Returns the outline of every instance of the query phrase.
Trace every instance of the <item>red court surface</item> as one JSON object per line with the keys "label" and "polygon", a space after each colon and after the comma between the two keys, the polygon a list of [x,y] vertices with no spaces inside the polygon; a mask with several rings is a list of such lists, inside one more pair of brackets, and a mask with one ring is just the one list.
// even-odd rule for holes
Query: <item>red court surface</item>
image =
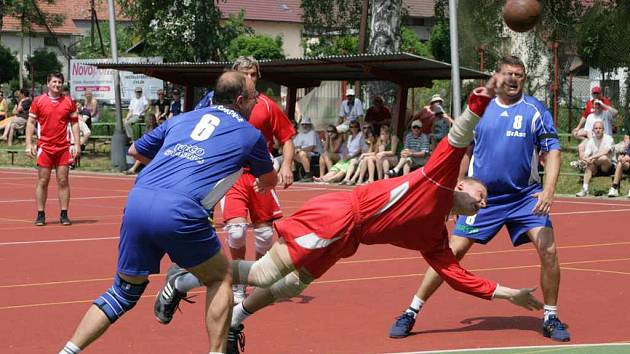
{"label": "red court surface", "polygon": [[[427,266],[418,253],[386,245],[361,247],[355,256],[339,263],[298,298],[275,305],[258,313],[246,321],[246,353],[374,353],[542,345],[554,344],[539,334],[541,313],[528,312],[503,301],[485,301],[442,287],[424,308],[411,336],[401,340],[388,339],[387,334],[392,321],[409,303]],[[24,169],[0,169],[0,346],[1,353],[57,353],[68,339],[90,302],[109,287],[115,269],[119,224],[127,193],[134,181],[131,177],[73,172],[71,177],[72,197],[70,216],[75,222],[70,228],[59,225],[55,181],[51,181],[47,211],[49,225],[36,228],[32,222],[35,216],[34,191],[36,172]],[[571,344],[622,342],[630,341],[628,326],[630,307],[625,305],[630,294],[630,240],[627,229],[630,205],[626,198],[606,199],[572,199],[558,198],[552,210],[562,270],[560,312],[562,320],[568,323],[573,337]],[[103,338],[94,343],[86,353],[206,353],[208,347],[203,322],[203,304],[183,304],[182,310],[168,326],[158,324],[152,313],[153,299],[164,279],[162,274],[153,276],[144,297],[135,309],[118,321]],[[539,286],[539,263],[537,254],[530,245],[513,248],[504,230],[488,246],[475,246],[464,261],[464,266],[476,273],[513,287]],[[289,189],[279,191],[285,214],[289,215],[310,197],[341,188],[310,184],[297,184]],[[165,272],[169,262],[166,258],[161,268]],[[200,291],[197,300],[204,301]]]}

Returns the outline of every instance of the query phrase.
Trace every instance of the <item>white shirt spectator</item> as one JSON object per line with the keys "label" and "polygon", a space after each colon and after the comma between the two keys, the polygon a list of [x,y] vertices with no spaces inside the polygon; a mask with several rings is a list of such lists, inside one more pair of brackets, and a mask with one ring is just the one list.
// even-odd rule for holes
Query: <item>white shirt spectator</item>
{"label": "white shirt spectator", "polygon": [[355,156],[357,155],[361,152],[366,150],[366,145],[362,132],[360,132],[352,136],[348,135],[348,140],[346,146],[347,146],[348,156]]}
{"label": "white shirt spectator", "polygon": [[604,134],[611,136],[613,135],[613,126],[612,122],[613,120],[613,115],[609,110],[605,110],[600,113],[594,112],[589,114],[586,120],[584,128],[589,134],[592,134],[593,126],[596,121],[602,121],[604,124]]}
{"label": "white shirt spectator", "polygon": [[145,96],[144,95],[139,98],[133,97],[130,102],[129,106],[129,110],[133,116],[139,116],[144,115],[146,108],[149,104],[149,103]]}
{"label": "white shirt spectator", "polygon": [[363,105],[360,99],[354,97],[354,105],[350,106],[347,99],[342,101],[339,111],[339,116],[345,118],[344,123],[348,124],[351,122],[355,121],[364,115]]}
{"label": "white shirt spectator", "polygon": [[293,143],[296,149],[304,149],[309,147],[313,147],[315,148],[311,151],[318,154],[319,150],[319,138],[317,134],[314,130],[310,129],[306,132],[300,131],[293,139]]}
{"label": "white shirt spectator", "polygon": [[589,157],[599,152],[604,152],[602,151],[608,150],[608,158],[612,160],[614,151],[613,148],[614,142],[613,138],[609,135],[605,133],[602,138],[603,139],[598,139],[594,136],[586,142],[585,151],[585,157]]}

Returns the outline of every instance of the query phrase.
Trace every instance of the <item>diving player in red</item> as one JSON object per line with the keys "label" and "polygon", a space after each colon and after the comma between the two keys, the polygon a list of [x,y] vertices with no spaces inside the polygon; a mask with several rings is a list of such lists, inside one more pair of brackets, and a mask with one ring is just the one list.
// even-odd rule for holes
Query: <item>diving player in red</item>
{"label": "diving player in red", "polygon": [[513,289],[499,285],[492,281],[475,276],[461,267],[448,246],[448,234],[445,221],[450,212],[465,215],[472,215],[485,206],[487,191],[482,183],[472,177],[457,181],[460,161],[473,137],[473,130],[497,87],[501,87],[501,77],[495,75],[484,88],[478,88],[469,97],[467,110],[456,120],[448,135],[438,146],[427,164],[422,168],[406,176],[377,182],[356,188],[352,191],[327,194],[310,200],[292,216],[274,224],[280,240],[257,262],[235,260],[232,264],[234,283],[257,286],[252,295],[234,308],[230,333],[228,337],[228,352],[238,353],[237,342],[243,327],[241,322],[251,314],[279,300],[297,296],[315,279],[320,277],[338,261],[353,255],[360,244],[390,244],[419,251],[431,266],[455,289],[485,299],[502,298],[530,310],[542,308],[542,304],[532,296],[533,288]]}

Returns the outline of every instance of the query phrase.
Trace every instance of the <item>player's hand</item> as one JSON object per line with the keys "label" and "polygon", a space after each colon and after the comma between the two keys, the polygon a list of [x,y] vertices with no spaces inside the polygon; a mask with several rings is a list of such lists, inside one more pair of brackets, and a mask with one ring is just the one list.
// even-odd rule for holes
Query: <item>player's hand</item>
{"label": "player's hand", "polygon": [[553,193],[546,190],[542,190],[544,191],[533,194],[532,197],[537,198],[538,200],[535,206],[532,211],[534,215],[549,215],[551,207],[553,203]]}
{"label": "player's hand", "polygon": [[291,167],[285,164],[283,164],[280,169],[278,173],[278,184],[283,186],[284,189],[288,188],[289,186],[293,184],[294,180],[293,176],[293,172],[291,171]]}
{"label": "player's hand", "polygon": [[31,145],[27,145],[25,149],[25,153],[26,153],[28,157],[33,158],[36,156],[36,147]]}
{"label": "player's hand", "polygon": [[516,291],[512,296],[508,297],[508,301],[509,301],[515,305],[519,306],[531,311],[534,310],[540,310],[543,308],[543,304],[531,294],[537,289],[535,288],[523,288],[521,289],[512,289]]}
{"label": "player's hand", "polygon": [[78,158],[81,154],[81,145],[79,144],[75,144],[73,149],[71,149],[71,155],[73,159],[74,159]]}
{"label": "player's hand", "polygon": [[498,73],[496,73],[487,81],[485,86],[480,88],[475,89],[475,94],[490,97],[494,97],[502,88],[504,81],[504,76]]}

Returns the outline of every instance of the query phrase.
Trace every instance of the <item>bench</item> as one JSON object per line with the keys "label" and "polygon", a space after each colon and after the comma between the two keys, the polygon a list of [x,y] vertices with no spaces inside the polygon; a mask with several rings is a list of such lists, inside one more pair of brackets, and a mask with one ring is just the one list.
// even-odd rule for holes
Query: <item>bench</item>
{"label": "bench", "polygon": [[11,156],[11,165],[14,165],[15,161],[15,158],[16,154],[20,154],[25,153],[25,151],[23,147],[17,147],[15,148],[10,147],[6,148],[0,149],[0,152],[5,152]]}

